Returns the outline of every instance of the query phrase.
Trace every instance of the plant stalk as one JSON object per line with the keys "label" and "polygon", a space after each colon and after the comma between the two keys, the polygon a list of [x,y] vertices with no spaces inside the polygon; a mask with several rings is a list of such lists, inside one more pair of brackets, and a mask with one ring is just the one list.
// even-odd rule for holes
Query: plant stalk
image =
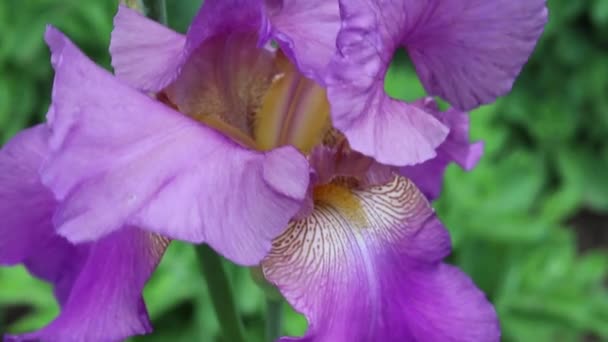
{"label": "plant stalk", "polygon": [[266,306],[267,310],[266,315],[266,341],[273,342],[277,340],[282,334],[282,325],[283,321],[282,312],[282,300],[274,298],[267,297],[266,302]]}
{"label": "plant stalk", "polygon": [[207,245],[195,246],[201,271],[206,281],[212,303],[225,341],[236,342],[246,342],[245,331],[235,303],[232,287],[227,273],[222,262],[222,258]]}
{"label": "plant stalk", "polygon": [[147,16],[152,19],[166,26],[168,24],[167,11],[166,0],[144,0],[145,6],[147,10]]}

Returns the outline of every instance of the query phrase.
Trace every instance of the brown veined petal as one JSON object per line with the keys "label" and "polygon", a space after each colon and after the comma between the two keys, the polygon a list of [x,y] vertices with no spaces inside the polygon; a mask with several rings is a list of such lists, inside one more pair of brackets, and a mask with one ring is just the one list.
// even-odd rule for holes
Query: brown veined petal
{"label": "brown veined petal", "polygon": [[[285,233],[275,240],[272,251],[262,263],[265,277],[276,286],[296,310],[304,314],[310,323],[304,341],[498,341],[499,334],[496,316],[492,307],[467,276],[455,268],[440,262],[450,251],[449,236],[420,191],[406,178],[394,177],[389,183],[360,190],[351,190],[335,183],[315,189],[315,210],[306,218],[292,222]],[[280,341],[294,341],[290,337]]]}

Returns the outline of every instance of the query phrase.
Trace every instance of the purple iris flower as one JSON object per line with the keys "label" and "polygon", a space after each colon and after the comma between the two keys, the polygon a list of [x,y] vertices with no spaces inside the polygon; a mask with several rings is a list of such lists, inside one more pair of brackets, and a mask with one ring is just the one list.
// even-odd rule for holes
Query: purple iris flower
{"label": "purple iris flower", "polygon": [[[53,283],[63,312],[49,326],[14,340],[118,340],[151,330],[140,292],[171,239],[210,244],[219,253],[241,265],[261,265],[264,275],[310,323],[303,341],[498,341],[500,333],[494,309],[466,275],[441,261],[450,253],[450,239],[428,202],[438,194],[444,167],[452,160],[470,169],[481,154],[481,145],[468,143],[468,118],[460,111],[490,101],[507,90],[536,42],[545,20],[544,0],[444,1],[207,0],[185,35],[178,34],[123,6],[118,10],[110,49],[116,77],[95,65],[58,31],[49,27],[46,36],[56,74],[47,124],[18,134],[0,153],[0,169],[15,170],[0,176],[0,215],[10,218],[0,228],[0,264],[25,263],[32,273]],[[429,93],[443,96],[458,109],[439,112],[431,99],[411,104],[389,99],[383,92],[382,80],[392,53],[398,46],[406,46]]]}

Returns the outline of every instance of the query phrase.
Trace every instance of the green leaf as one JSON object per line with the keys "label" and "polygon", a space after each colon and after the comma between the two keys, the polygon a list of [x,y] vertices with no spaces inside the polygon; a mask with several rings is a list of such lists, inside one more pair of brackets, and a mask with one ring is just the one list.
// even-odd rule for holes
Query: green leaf
{"label": "green leaf", "polygon": [[28,272],[22,267],[13,267],[11,268],[0,268],[0,303],[0,307],[8,305],[23,305],[31,307],[33,311],[18,321],[12,326],[8,327],[10,331],[14,333],[35,330],[49,323],[58,313],[59,309],[52,293],[52,288],[47,284],[30,276]]}

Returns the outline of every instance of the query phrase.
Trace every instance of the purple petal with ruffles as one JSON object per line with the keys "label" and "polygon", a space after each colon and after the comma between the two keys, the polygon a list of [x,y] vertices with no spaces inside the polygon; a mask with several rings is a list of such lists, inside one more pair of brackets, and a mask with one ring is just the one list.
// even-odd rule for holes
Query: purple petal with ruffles
{"label": "purple petal with ruffles", "polygon": [[54,153],[43,169],[43,181],[62,202],[55,217],[59,233],[74,242],[93,241],[124,226],[132,225],[172,238],[194,242],[206,242],[220,253],[237,263],[250,265],[258,263],[270,249],[272,239],[278,235],[297,212],[305,196],[308,184],[308,166],[304,157],[291,146],[264,152],[249,151],[216,131],[192,120],[127,86],[91,62],[62,34],[51,27],[46,34],[56,72],[49,123],[52,128],[51,147]]}
{"label": "purple petal with ruffles", "polygon": [[177,33],[155,22],[124,6],[120,6],[114,22],[115,28],[112,34],[110,50],[116,75],[135,88],[152,92],[157,92],[163,89],[179,76],[182,67],[196,50],[209,39],[225,34],[238,33],[256,33],[260,41],[267,39],[269,29],[263,16],[263,10],[261,2],[257,0],[206,0],[193,21],[186,36]]}
{"label": "purple petal with ruffles", "polygon": [[477,164],[483,153],[483,142],[469,143],[469,114],[454,109],[450,109],[444,112],[440,112],[436,104],[432,98],[427,98],[418,104],[432,114],[440,121],[450,128],[450,132],[447,138],[437,149],[437,157],[420,164],[412,166],[407,166],[400,169],[400,174],[412,180],[416,185],[425,195],[430,201],[435,199],[440,195],[445,170],[450,163],[454,162],[461,166],[464,170],[469,171]]}
{"label": "purple petal with ruffles", "polygon": [[515,78],[528,58],[545,24],[547,12],[543,0],[505,0],[478,2],[470,0],[448,1],[416,1],[340,0],[340,6],[343,23],[337,39],[338,52],[331,62],[327,79],[329,99],[332,105],[334,125],[348,137],[353,148],[384,163],[399,166],[413,165],[434,157],[433,151],[445,138],[448,130],[436,120],[410,105],[389,98],[384,91],[384,78],[395,50],[403,46],[408,50],[423,84],[430,95],[440,95],[457,108],[470,109],[480,104],[490,102],[509,90]]}
{"label": "purple petal with ruffles", "polygon": [[84,260],[80,272],[73,275],[73,285],[59,316],[47,326],[35,332],[17,336],[8,337],[7,341],[118,341],[136,335],[148,333],[152,330],[145,305],[141,294],[145,284],[160,260],[168,244],[167,240],[135,228],[125,228],[108,236],[97,242],[88,246],[88,253],[83,255]]}
{"label": "purple petal with ruffles", "polygon": [[435,148],[444,141],[449,130],[440,122],[420,108],[401,101],[390,98],[384,91],[384,76],[393,52],[385,56],[386,51],[391,48],[381,33],[375,30],[375,21],[369,18],[370,5],[366,5],[361,1],[362,9],[353,3],[344,3],[341,7],[343,22],[337,41],[339,52],[331,62],[326,79],[328,98],[331,105],[333,125],[344,133],[353,149],[375,159],[380,163],[398,166],[413,165],[435,157]]}
{"label": "purple petal with ruffles", "polygon": [[448,234],[436,217],[428,202],[410,181],[402,177],[396,177],[385,185],[351,191],[351,197],[345,195],[345,188],[334,187],[320,196],[317,189],[315,209],[309,217],[291,223],[287,231],[274,242],[272,251],[262,263],[264,273],[268,280],[275,284],[295,309],[303,313],[309,321],[309,330],[303,338],[283,338],[284,341],[498,341],[500,334],[496,313],[491,305],[468,277],[456,268],[443,264],[442,259],[450,252],[450,243]]}
{"label": "purple petal with ruffles", "polygon": [[336,51],[336,40],[341,21],[339,11],[338,0],[273,0],[266,2],[269,20],[272,27],[271,35],[278,42],[285,53],[297,66],[302,74],[323,84],[323,74],[331,58]]}

